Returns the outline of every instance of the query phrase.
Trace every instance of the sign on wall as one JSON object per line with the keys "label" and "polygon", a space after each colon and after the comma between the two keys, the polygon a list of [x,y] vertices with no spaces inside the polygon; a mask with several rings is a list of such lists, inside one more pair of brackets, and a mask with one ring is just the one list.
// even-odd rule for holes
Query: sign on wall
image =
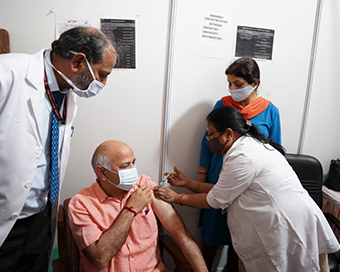
{"label": "sign on wall", "polygon": [[237,33],[236,46],[235,57],[247,57],[259,59],[272,60],[273,45],[274,37],[274,30],[269,29],[257,28],[245,26],[237,26]]}
{"label": "sign on wall", "polygon": [[136,69],[135,31],[135,20],[113,19],[101,19],[101,29],[103,33],[107,35],[110,40],[115,46],[117,53],[117,60],[116,64],[114,68],[132,69]]}

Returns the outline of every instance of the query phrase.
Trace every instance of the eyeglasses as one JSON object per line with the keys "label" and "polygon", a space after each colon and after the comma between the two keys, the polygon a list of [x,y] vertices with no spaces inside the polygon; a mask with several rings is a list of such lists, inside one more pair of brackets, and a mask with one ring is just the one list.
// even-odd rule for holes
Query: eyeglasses
{"label": "eyeglasses", "polygon": [[[212,136],[216,133],[221,131],[216,131],[211,133],[210,133],[205,136],[208,141],[212,139],[211,136]],[[219,136],[216,138],[218,138],[226,131],[222,131],[224,132],[221,132]]]}

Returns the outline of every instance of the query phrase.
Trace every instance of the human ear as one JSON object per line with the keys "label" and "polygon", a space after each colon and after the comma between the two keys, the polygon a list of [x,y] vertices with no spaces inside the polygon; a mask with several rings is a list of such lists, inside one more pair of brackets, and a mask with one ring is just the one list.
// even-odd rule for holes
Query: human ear
{"label": "human ear", "polygon": [[256,89],[257,89],[259,85],[259,81],[256,81],[252,83],[251,86]]}
{"label": "human ear", "polygon": [[98,178],[98,179],[103,180],[101,179],[106,179],[106,175],[104,173],[105,170],[102,166],[98,165],[95,167],[95,172]]}
{"label": "human ear", "polygon": [[227,128],[226,131],[226,136],[228,141],[232,139],[234,134],[233,130],[231,128]]}
{"label": "human ear", "polygon": [[86,55],[83,53],[78,53],[74,55],[71,61],[71,68],[72,72],[79,73],[83,72],[87,65],[86,64]]}

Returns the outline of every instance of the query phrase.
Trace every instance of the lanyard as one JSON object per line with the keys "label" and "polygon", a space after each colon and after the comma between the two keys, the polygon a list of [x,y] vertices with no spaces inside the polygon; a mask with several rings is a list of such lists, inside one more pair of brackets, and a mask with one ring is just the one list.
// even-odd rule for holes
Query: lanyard
{"label": "lanyard", "polygon": [[44,83],[46,92],[51,105],[54,112],[59,122],[60,122],[63,124],[65,124],[66,118],[66,114],[67,114],[66,110],[67,106],[67,99],[65,99],[63,110],[63,118],[62,118],[58,109],[56,105],[47,80],[46,71],[44,67]]}

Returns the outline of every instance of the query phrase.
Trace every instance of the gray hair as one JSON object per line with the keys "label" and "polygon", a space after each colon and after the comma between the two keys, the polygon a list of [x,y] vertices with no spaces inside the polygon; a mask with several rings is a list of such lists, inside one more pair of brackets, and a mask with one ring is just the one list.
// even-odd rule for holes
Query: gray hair
{"label": "gray hair", "polygon": [[107,157],[106,148],[104,147],[100,147],[102,148],[98,148],[93,155],[91,162],[91,164],[94,170],[99,165],[109,170],[111,170],[111,160],[108,155]]}
{"label": "gray hair", "polygon": [[80,26],[68,30],[64,32],[60,35],[59,39],[54,41],[51,45],[52,51],[63,58],[68,60],[72,59],[73,55],[71,52],[72,51],[85,54],[87,59],[91,65],[95,63],[100,63],[104,57],[104,53],[106,48],[114,48],[112,44],[106,36],[98,29],[90,27],[84,27]]}

